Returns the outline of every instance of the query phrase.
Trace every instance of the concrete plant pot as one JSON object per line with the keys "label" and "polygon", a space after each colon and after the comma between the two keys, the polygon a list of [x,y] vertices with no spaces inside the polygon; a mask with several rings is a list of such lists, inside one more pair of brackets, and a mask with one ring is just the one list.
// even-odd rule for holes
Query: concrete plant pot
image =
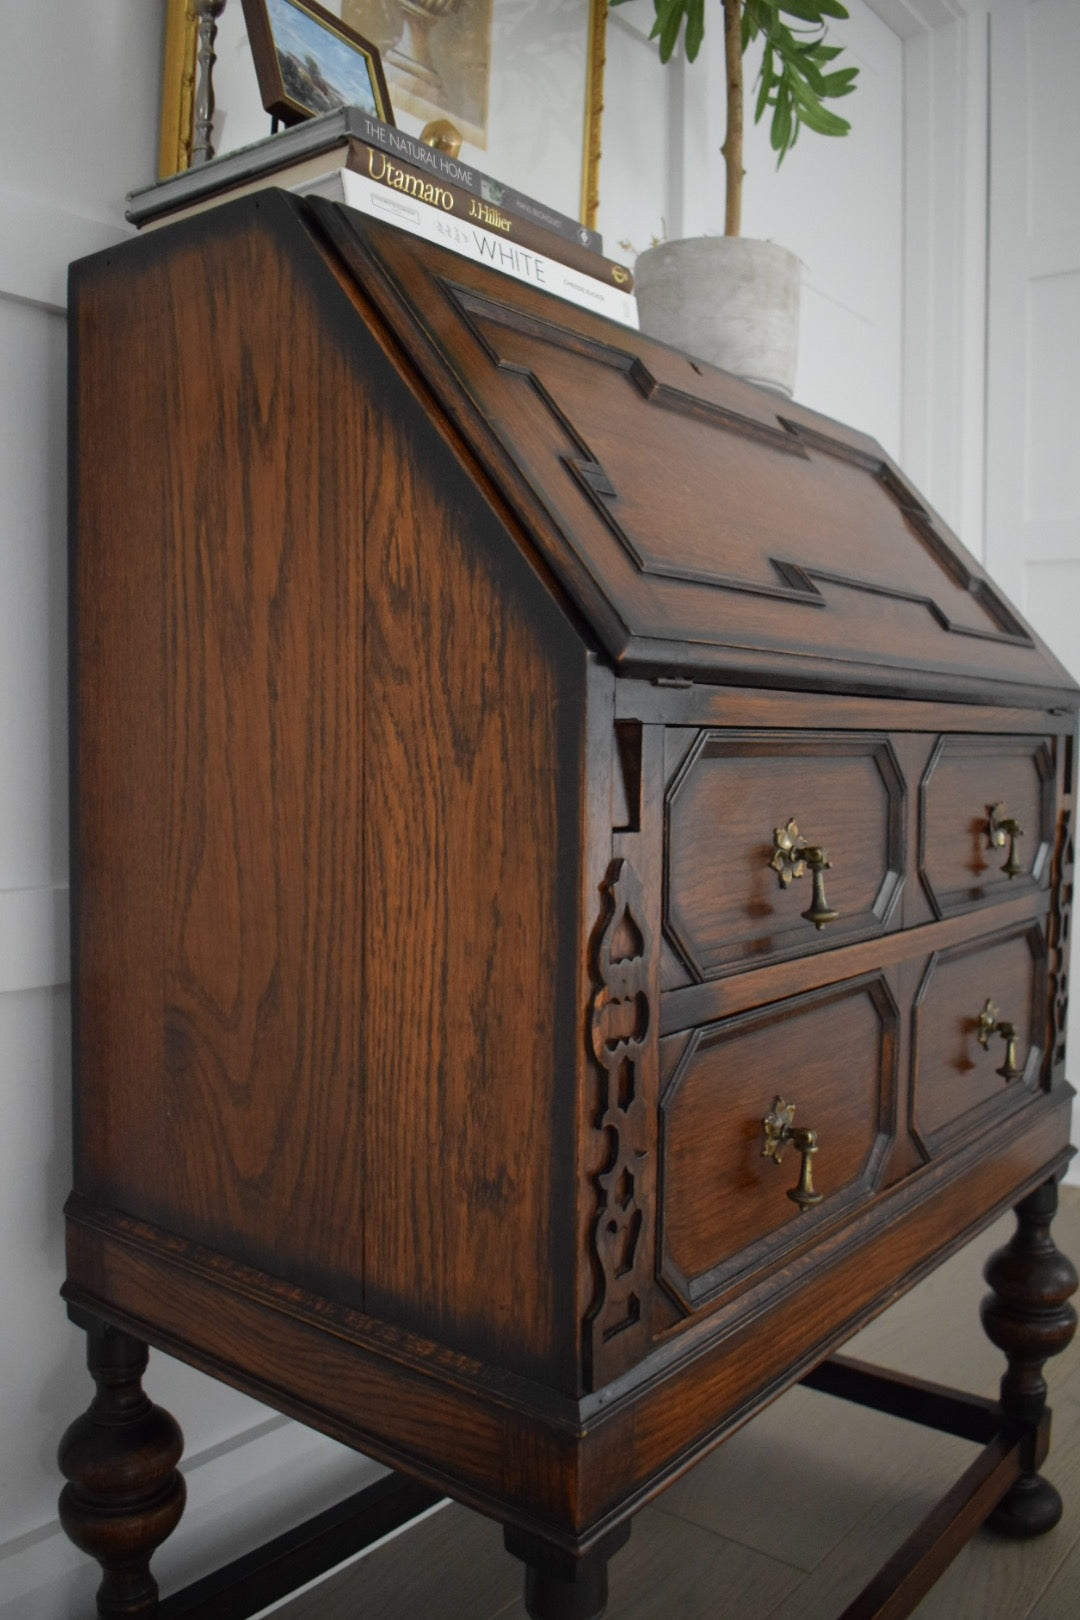
{"label": "concrete plant pot", "polygon": [[794,386],[797,356],[801,262],[793,253],[771,242],[735,237],[714,236],[667,241],[640,254],[634,267],[635,285],[641,330],[704,360],[790,397]]}

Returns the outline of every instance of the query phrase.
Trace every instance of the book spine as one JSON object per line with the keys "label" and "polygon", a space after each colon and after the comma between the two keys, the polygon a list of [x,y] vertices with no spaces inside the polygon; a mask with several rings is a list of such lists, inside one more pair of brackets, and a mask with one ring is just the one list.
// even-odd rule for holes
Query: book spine
{"label": "book spine", "polygon": [[347,167],[390,189],[517,243],[628,292],[633,290],[632,273],[627,267],[593,252],[505,209],[395,159],[383,150],[354,140],[350,145]]}
{"label": "book spine", "polygon": [[422,142],[368,114],[362,113],[352,127],[357,129],[362,140],[427,173],[541,225],[562,237],[596,252],[602,252],[602,239],[599,233],[528,196],[512,190],[466,163]]}
{"label": "book spine", "polygon": [[345,204],[522,282],[631,327],[639,326],[634,295],[579,272],[559,261],[504,240],[490,232],[382,186],[363,174],[344,168],[333,179],[332,189],[326,182],[313,182],[300,190],[327,195],[336,190]]}

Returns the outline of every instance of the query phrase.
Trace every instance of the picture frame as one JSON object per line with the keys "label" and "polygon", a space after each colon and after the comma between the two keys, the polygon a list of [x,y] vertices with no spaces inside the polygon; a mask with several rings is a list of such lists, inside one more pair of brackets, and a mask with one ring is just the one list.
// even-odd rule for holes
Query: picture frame
{"label": "picture frame", "polygon": [[345,105],[354,105],[390,124],[395,123],[379,49],[315,0],[241,0],[262,103],[267,112],[289,125]]}
{"label": "picture frame", "polygon": [[[505,113],[484,150],[462,150],[462,159],[596,229],[598,209],[607,0],[562,0],[553,13],[545,0],[493,0],[495,46],[491,64],[493,105],[504,101]],[[166,27],[158,174],[161,180],[188,168],[192,160],[198,45],[193,0],[166,0]],[[225,0],[219,19],[214,85],[219,106],[225,109],[227,128],[221,154],[261,138],[267,132],[239,0]],[[520,106],[528,98],[547,110],[543,118],[520,118]],[[419,121],[398,109],[394,119],[410,134],[420,134]],[[568,94],[558,110],[551,107],[552,87]],[[521,28],[529,29],[528,49],[517,49]],[[552,17],[558,17],[561,31],[545,38]],[[558,139],[563,148],[556,156],[551,149]],[[387,56],[379,44],[380,62]],[[574,47],[568,66],[568,46]]]}

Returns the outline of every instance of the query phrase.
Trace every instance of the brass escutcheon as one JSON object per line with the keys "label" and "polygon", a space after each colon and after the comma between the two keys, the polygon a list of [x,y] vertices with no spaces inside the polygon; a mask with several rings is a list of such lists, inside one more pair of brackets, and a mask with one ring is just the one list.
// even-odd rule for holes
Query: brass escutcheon
{"label": "brass escutcheon", "polygon": [[801,915],[820,931],[828,923],[836,920],[840,914],[828,905],[824,890],[823,872],[831,868],[831,864],[822,848],[808,844],[799,832],[796,821],[792,818],[784,827],[774,829],[774,851],[769,864],[778,874],[781,887],[786,889],[793,879],[801,878],[808,867],[812,875],[813,888],[810,906]]}
{"label": "brass escutcheon", "polygon": [[1023,1072],[1016,1060],[1018,1033],[1012,1021],[998,1019],[998,1009],[988,997],[977,1019],[977,1040],[984,1050],[988,1050],[991,1038],[998,1033],[1006,1042],[1005,1057],[1002,1066],[995,1071],[1008,1083],[1020,1076]]}
{"label": "brass escutcheon", "polygon": [[771,1112],[762,1119],[763,1137],[762,1156],[771,1158],[779,1165],[786,1145],[792,1143],[801,1156],[799,1180],[795,1187],[788,1190],[787,1195],[803,1213],[821,1201],[823,1195],[814,1188],[812,1180],[812,1157],[818,1150],[817,1131],[792,1126],[795,1104],[786,1103],[780,1096],[775,1096]]}
{"label": "brass escutcheon", "polygon": [[1023,830],[1016,819],[1005,815],[1003,803],[999,802],[988,807],[987,835],[989,846],[993,848],[1003,848],[1008,837],[1008,849],[1006,861],[1001,869],[1011,880],[1022,870],[1017,851],[1017,839],[1023,835]]}

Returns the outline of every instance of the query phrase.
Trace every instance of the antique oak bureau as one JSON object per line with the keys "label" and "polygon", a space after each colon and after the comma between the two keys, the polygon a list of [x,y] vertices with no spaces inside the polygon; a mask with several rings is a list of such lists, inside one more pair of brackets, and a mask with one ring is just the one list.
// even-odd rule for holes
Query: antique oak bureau
{"label": "antique oak bureau", "polygon": [[[140,1393],[146,1345],[158,1346],[503,1521],[535,1616],[586,1618],[604,1611],[606,1566],[636,1507],[795,1380],[986,1441],[962,1489],[899,1555],[884,1606],[877,1585],[853,1614],[903,1614],[986,1514],[1018,1534],[1049,1528],[1061,1502],[1038,1472],[1048,1441],[1042,1363],[1070,1340],[1075,1274],[1048,1237],[1056,1187],[1069,1155],[1064,1039],[1075,807],[1075,686],[873,441],[638,335],[335,206],[268,190],[83,261],[72,270],[73,643],[76,1145],[65,1298],[88,1339],[98,1398],[63,1443],[65,1527],[103,1563],[102,1615],[156,1614],[149,1555],[180,1517],[179,1430]],[[1011,1204],[1017,1235],[989,1264],[984,1324],[1006,1359],[1001,1404],[883,1374],[833,1353],[855,1330]]]}

